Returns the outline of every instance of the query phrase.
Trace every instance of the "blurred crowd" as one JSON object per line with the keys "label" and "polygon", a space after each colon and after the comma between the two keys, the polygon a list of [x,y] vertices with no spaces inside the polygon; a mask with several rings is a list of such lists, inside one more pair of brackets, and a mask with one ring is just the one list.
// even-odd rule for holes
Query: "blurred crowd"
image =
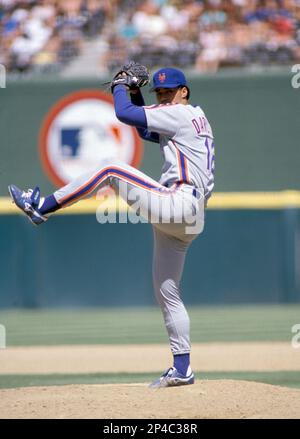
{"label": "blurred crowd", "polygon": [[102,61],[110,72],[115,70],[124,62],[130,59],[141,62],[151,68],[162,65],[174,65],[186,68],[193,68],[200,72],[216,72],[220,67],[258,65],[287,64],[300,60],[300,0],[103,0],[0,0],[0,63],[4,64],[10,71],[49,71],[62,68],[84,50],[84,44],[89,41],[99,39],[104,43],[106,50]]}
{"label": "blurred crowd", "polygon": [[107,19],[112,20],[110,2],[95,0],[0,0],[0,63],[4,64],[10,71],[24,72],[30,70],[45,71],[54,70],[63,66],[75,57],[79,55],[82,49],[82,44],[87,38],[101,37],[102,30]]}

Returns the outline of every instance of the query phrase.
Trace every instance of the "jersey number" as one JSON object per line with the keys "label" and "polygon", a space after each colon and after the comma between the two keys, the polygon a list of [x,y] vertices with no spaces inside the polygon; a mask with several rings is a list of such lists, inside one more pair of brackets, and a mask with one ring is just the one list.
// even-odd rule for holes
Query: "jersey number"
{"label": "jersey number", "polygon": [[213,173],[214,173],[214,163],[215,159],[214,148],[214,141],[208,137],[206,137],[205,144],[207,151],[207,170],[208,170]]}

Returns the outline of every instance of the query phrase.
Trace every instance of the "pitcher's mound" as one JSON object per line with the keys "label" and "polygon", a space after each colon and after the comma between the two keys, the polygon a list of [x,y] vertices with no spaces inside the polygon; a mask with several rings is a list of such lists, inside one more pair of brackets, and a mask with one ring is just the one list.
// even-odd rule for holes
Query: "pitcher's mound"
{"label": "pitcher's mound", "polygon": [[150,418],[169,418],[173,419],[190,418],[300,418],[300,390],[274,386],[253,382],[230,380],[206,380],[198,382],[194,385],[162,389],[149,389],[147,384],[70,385],[46,387],[32,387],[0,390],[0,418],[91,418],[106,419],[121,418],[125,419]]}

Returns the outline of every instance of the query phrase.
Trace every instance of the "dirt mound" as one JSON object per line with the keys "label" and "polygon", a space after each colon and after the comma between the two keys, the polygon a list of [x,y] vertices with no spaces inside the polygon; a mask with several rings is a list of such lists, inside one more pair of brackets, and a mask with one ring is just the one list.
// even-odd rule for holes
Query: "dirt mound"
{"label": "dirt mound", "polygon": [[0,390],[0,418],[89,418],[108,419],[169,418],[173,419],[190,418],[300,418],[300,390],[291,389],[253,382],[230,380],[204,380],[191,386],[162,389],[149,389],[146,384],[82,385],[76,385],[44,387],[32,387]]}

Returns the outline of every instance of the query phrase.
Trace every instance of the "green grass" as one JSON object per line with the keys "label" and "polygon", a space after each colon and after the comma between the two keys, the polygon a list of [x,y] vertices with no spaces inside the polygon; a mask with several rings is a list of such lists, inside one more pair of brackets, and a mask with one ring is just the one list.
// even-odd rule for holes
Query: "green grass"
{"label": "green grass", "polygon": [[[114,373],[96,373],[92,374],[61,374],[39,375],[0,375],[0,389],[33,386],[48,386],[74,384],[104,384],[150,382],[157,378],[158,374],[152,373],[124,373],[120,374]],[[229,379],[253,381],[282,386],[294,388],[300,388],[300,372],[206,372],[196,374],[196,380],[208,380]]]}
{"label": "green grass", "polygon": [[[161,314],[159,308],[112,308],[114,309],[34,310],[9,310],[0,312],[0,323],[6,327],[7,339],[7,346],[50,345],[73,344],[118,344],[141,343],[167,343],[168,341]],[[191,323],[191,336],[193,342],[244,341],[290,341],[292,337],[291,327],[295,324],[300,322],[300,305],[280,305],[266,306],[261,305],[257,306],[215,306],[192,306],[188,307]]]}

